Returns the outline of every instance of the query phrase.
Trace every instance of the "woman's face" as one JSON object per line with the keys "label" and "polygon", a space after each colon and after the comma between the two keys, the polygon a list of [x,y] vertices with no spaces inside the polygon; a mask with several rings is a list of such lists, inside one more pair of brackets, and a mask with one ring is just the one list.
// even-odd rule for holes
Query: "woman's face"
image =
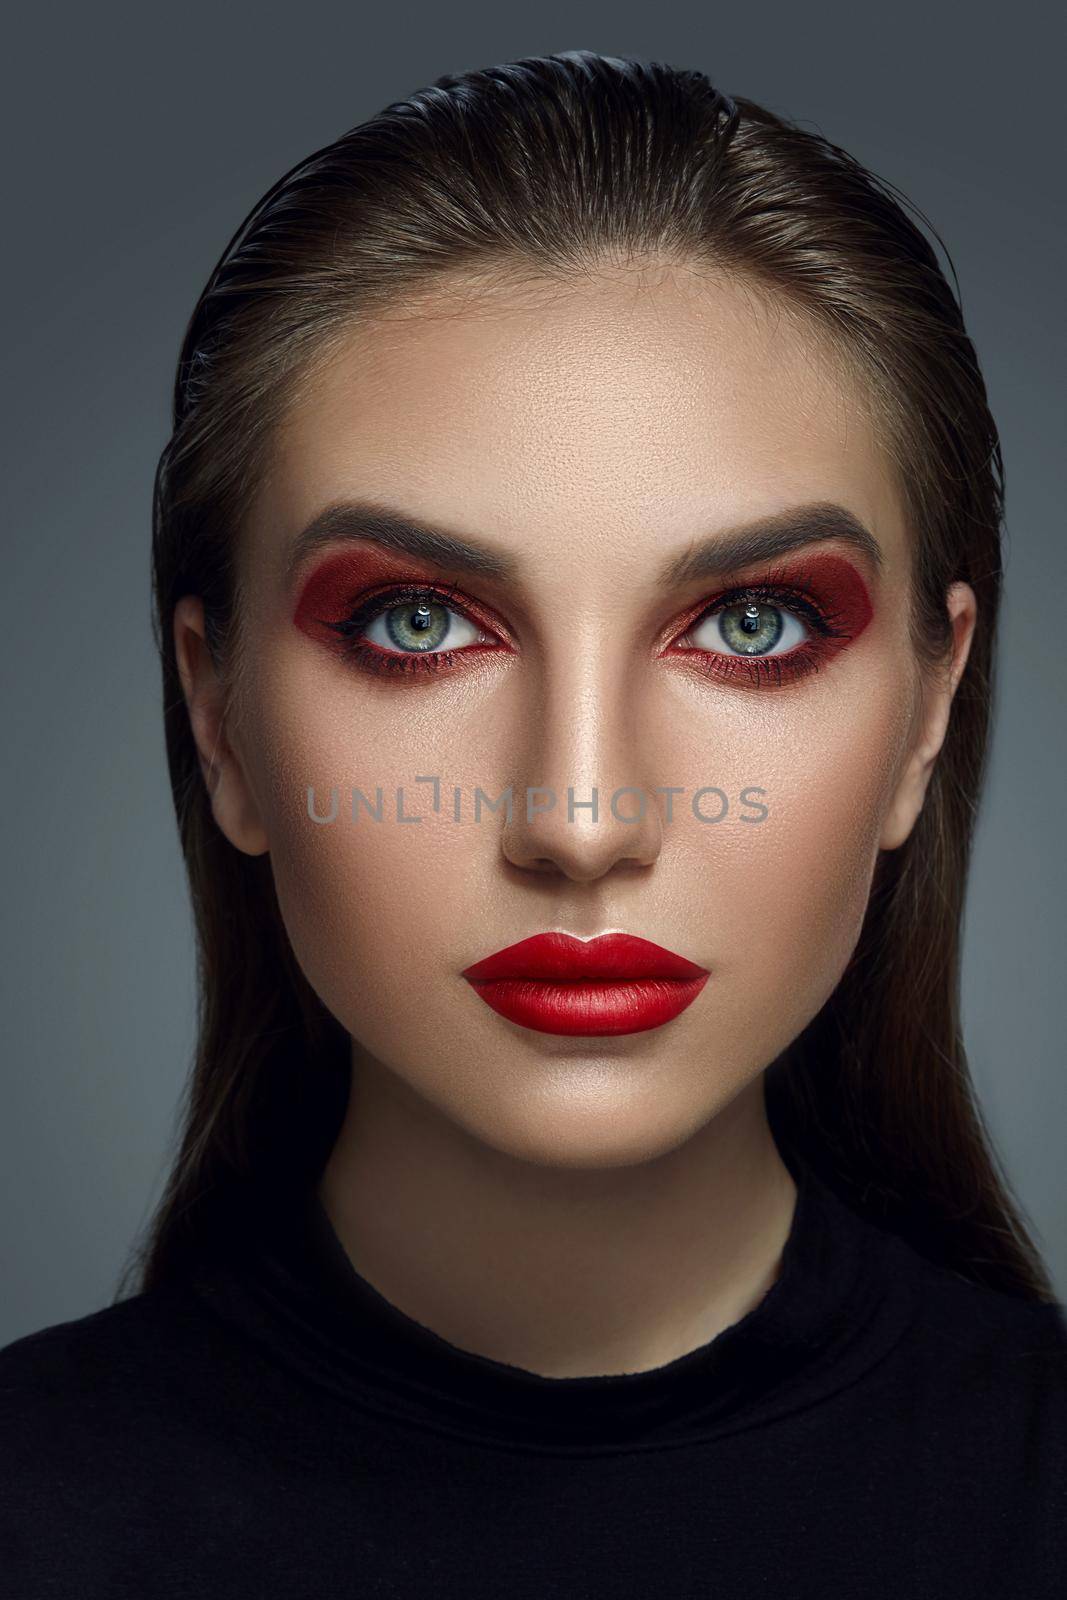
{"label": "woman's face", "polygon": [[[492,1147],[539,1163],[608,1167],[651,1158],[679,1145],[753,1082],[815,1015],[839,981],[859,934],[878,852],[901,843],[913,824],[944,723],[924,705],[908,630],[909,536],[888,465],[859,395],[812,330],[734,283],[683,271],[607,276],[579,290],[497,291],[466,303],[442,297],[355,331],[337,348],[287,416],[242,543],[244,662],[240,716],[228,720],[214,794],[215,816],[239,849],[269,852],[285,925],[308,981],[354,1039],[354,1056]],[[585,939],[615,929],[650,940],[710,973],[695,998],[667,1022],[604,1035],[545,1031],[500,1014],[462,974],[488,954],[550,929]],[[325,510],[351,503],[474,546],[479,566],[439,547],[437,560],[343,531],[343,511],[300,545],[299,537]],[[405,598],[397,591],[429,583],[449,594]],[[511,786],[513,815],[489,807]]]}

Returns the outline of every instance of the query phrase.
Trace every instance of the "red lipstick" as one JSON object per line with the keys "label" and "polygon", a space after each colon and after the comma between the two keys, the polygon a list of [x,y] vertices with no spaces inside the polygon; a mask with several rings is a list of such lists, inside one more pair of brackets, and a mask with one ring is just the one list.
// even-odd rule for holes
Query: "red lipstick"
{"label": "red lipstick", "polygon": [[608,933],[586,941],[558,931],[528,937],[469,966],[461,974],[494,1011],[515,1023],[541,1032],[568,1035],[617,1035],[646,1031],[670,1021],[695,1000],[710,976],[710,971],[648,940],[623,933]]}

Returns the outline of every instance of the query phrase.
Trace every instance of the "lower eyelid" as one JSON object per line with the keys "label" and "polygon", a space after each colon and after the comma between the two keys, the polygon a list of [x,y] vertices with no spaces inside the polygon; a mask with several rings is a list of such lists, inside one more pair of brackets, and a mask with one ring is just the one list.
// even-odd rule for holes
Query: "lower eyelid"
{"label": "lower eyelid", "polygon": [[698,648],[684,648],[667,651],[667,657],[673,656],[687,668],[719,685],[735,685],[741,688],[783,687],[813,675],[837,653],[837,641],[809,641],[786,652],[757,655],[719,652]]}

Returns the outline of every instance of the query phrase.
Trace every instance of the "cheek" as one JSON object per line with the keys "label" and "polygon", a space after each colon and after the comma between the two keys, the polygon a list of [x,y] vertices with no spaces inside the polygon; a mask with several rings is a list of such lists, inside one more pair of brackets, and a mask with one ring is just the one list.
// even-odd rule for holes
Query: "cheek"
{"label": "cheek", "polygon": [[[470,875],[455,828],[419,808],[419,823],[397,823],[393,790],[383,790],[383,821],[372,821],[365,812],[354,824],[344,802],[350,791],[342,790],[337,820],[320,826],[305,818],[303,826],[285,830],[272,854],[274,876],[282,915],[299,964],[320,998],[351,1034],[377,1053],[396,1035],[396,1018],[405,1017],[404,1032],[418,1050],[434,1047],[434,973],[453,967],[452,954],[471,909],[463,897]],[[412,980],[426,1010],[412,1005]]]}
{"label": "cheek", "polygon": [[708,844],[714,877],[712,924],[740,935],[726,949],[721,967],[723,984],[754,1029],[771,1028],[763,1053],[768,1061],[808,1023],[835,988],[856,946],[867,907],[883,820],[896,786],[907,741],[909,717],[899,680],[887,675],[881,683],[867,684],[865,693],[834,698],[824,712],[760,741],[759,782],[767,791],[768,818],[758,826],[737,826],[721,844]]}
{"label": "cheek", "polygon": [[[248,745],[256,795],[271,841],[271,864],[280,910],[297,960],[313,989],[348,1031],[378,1053],[401,1015],[416,1050],[435,1045],[433,975],[452,973],[455,952],[471,916],[471,856],[490,836],[491,828],[474,829],[451,822],[449,781],[466,781],[455,762],[456,728],[425,711],[414,695],[399,738],[396,713],[384,717],[370,694],[333,672],[306,671],[290,658],[274,672],[265,664],[258,683]],[[432,786],[412,782],[418,773],[441,774],[440,811],[434,814]],[[411,981],[414,973],[427,1000],[426,1013],[412,1012]],[[353,821],[352,789],[367,797]],[[397,790],[403,789],[402,815],[419,821],[398,821]],[[308,788],[316,815],[334,820],[316,822],[309,813]],[[371,815],[381,789],[381,821]]]}

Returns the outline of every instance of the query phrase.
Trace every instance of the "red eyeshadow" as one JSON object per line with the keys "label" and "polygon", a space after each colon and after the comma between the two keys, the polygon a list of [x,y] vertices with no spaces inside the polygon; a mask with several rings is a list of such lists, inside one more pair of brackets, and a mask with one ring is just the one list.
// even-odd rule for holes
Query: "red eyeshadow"
{"label": "red eyeshadow", "polygon": [[300,593],[293,616],[294,625],[306,634],[336,647],[337,637],[327,624],[342,621],[350,614],[358,597],[379,585],[434,582],[429,569],[408,556],[369,547],[342,550],[323,560],[306,581]]}
{"label": "red eyeshadow", "polygon": [[853,564],[841,556],[825,553],[798,560],[794,564],[787,561],[775,568],[774,581],[784,583],[795,582],[802,591],[807,592],[834,621],[836,626],[849,636],[847,642],[853,642],[873,618],[873,607],[867,587],[860,573]]}

